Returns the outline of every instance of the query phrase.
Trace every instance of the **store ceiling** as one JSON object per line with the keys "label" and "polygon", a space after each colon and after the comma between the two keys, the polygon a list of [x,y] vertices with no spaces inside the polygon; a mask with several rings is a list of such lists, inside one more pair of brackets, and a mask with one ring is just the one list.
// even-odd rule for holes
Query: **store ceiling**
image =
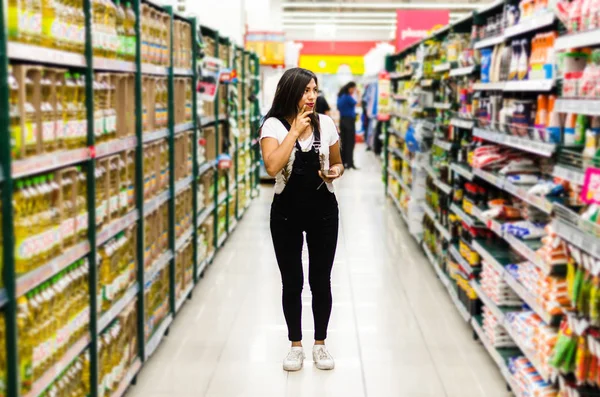
{"label": "store ceiling", "polygon": [[487,2],[464,0],[420,1],[374,0],[281,0],[283,15],[283,27],[287,37],[292,40],[389,40],[395,38],[396,24],[396,10],[401,8],[406,9],[450,9],[450,21],[460,19],[478,8],[485,6]]}

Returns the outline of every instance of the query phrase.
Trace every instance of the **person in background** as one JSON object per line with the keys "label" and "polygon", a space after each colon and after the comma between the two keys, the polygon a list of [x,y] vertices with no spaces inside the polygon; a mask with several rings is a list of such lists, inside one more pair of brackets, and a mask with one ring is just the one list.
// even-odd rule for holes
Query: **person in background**
{"label": "person in background", "polygon": [[341,88],[338,94],[337,106],[340,116],[340,127],[341,149],[342,160],[345,168],[348,169],[357,169],[354,164],[353,156],[356,137],[355,123],[356,121],[356,112],[355,108],[358,101],[352,96],[356,93],[356,82],[349,82]]}
{"label": "person in background", "polygon": [[314,323],[314,335],[313,360],[318,369],[329,370],[334,368],[334,360],[325,346],[325,341],[332,308],[331,276],[338,238],[339,218],[338,205],[332,182],[340,177],[344,171],[341,158],[338,133],[334,121],[328,116],[315,113],[318,83],[316,75],[307,69],[293,68],[285,72],[278,83],[272,106],[266,116],[260,131],[262,153],[267,172],[276,178],[275,191],[270,216],[271,234],[283,284],[282,300],[291,348],[283,363],[284,371],[296,371],[302,369],[305,356],[302,345],[302,293],[304,281],[302,254],[305,234],[309,254],[308,279],[312,294],[312,304]]}
{"label": "person in background", "polygon": [[322,91],[319,91],[319,94],[316,100],[316,112],[319,114],[329,115],[331,109]]}

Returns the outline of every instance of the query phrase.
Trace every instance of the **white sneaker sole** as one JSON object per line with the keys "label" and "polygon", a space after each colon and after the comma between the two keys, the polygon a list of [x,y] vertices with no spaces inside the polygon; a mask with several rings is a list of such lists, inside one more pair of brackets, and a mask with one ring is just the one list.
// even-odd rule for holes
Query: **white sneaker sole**
{"label": "white sneaker sole", "polygon": [[326,366],[320,365],[316,360],[315,363],[315,367],[320,370],[333,370],[335,368],[335,364],[334,364],[331,366]]}
{"label": "white sneaker sole", "polygon": [[289,372],[295,372],[299,371],[303,368],[303,364],[302,364],[298,367],[286,367],[284,364],[283,369],[283,370]]}

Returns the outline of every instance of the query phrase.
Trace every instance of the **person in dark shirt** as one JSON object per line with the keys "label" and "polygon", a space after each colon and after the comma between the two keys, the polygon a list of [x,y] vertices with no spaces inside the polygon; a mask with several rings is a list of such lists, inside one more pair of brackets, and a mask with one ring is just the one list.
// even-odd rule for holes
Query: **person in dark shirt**
{"label": "person in dark shirt", "polygon": [[340,128],[341,148],[342,160],[346,169],[356,169],[354,162],[353,155],[356,137],[355,123],[356,121],[356,112],[355,108],[357,103],[353,96],[356,91],[356,82],[349,82],[341,88],[338,94],[337,107],[340,114]]}
{"label": "person in dark shirt", "polygon": [[322,91],[319,91],[319,94],[316,100],[316,112],[320,114],[329,115],[331,109]]}

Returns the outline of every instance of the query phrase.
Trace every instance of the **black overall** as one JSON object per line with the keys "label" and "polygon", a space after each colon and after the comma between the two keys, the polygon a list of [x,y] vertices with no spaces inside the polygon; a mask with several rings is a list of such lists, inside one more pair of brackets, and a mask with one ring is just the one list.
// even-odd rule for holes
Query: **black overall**
{"label": "black overall", "polygon": [[[302,151],[297,140],[295,144],[296,152],[291,173],[283,192],[275,195],[271,209],[270,227],[277,260],[281,274],[283,287],[282,300],[284,313],[288,329],[289,341],[302,341],[301,319],[302,313],[302,302],[301,297],[304,281],[302,261],[303,233],[306,232],[306,240],[309,253],[309,283],[312,294],[312,305],[315,328],[314,340],[325,340],[332,306],[331,281],[331,273],[338,239],[338,205],[334,194],[330,192],[317,172],[321,169],[319,157],[320,132],[315,130],[312,148],[307,152]],[[280,120],[289,132],[290,126],[285,120]]]}

